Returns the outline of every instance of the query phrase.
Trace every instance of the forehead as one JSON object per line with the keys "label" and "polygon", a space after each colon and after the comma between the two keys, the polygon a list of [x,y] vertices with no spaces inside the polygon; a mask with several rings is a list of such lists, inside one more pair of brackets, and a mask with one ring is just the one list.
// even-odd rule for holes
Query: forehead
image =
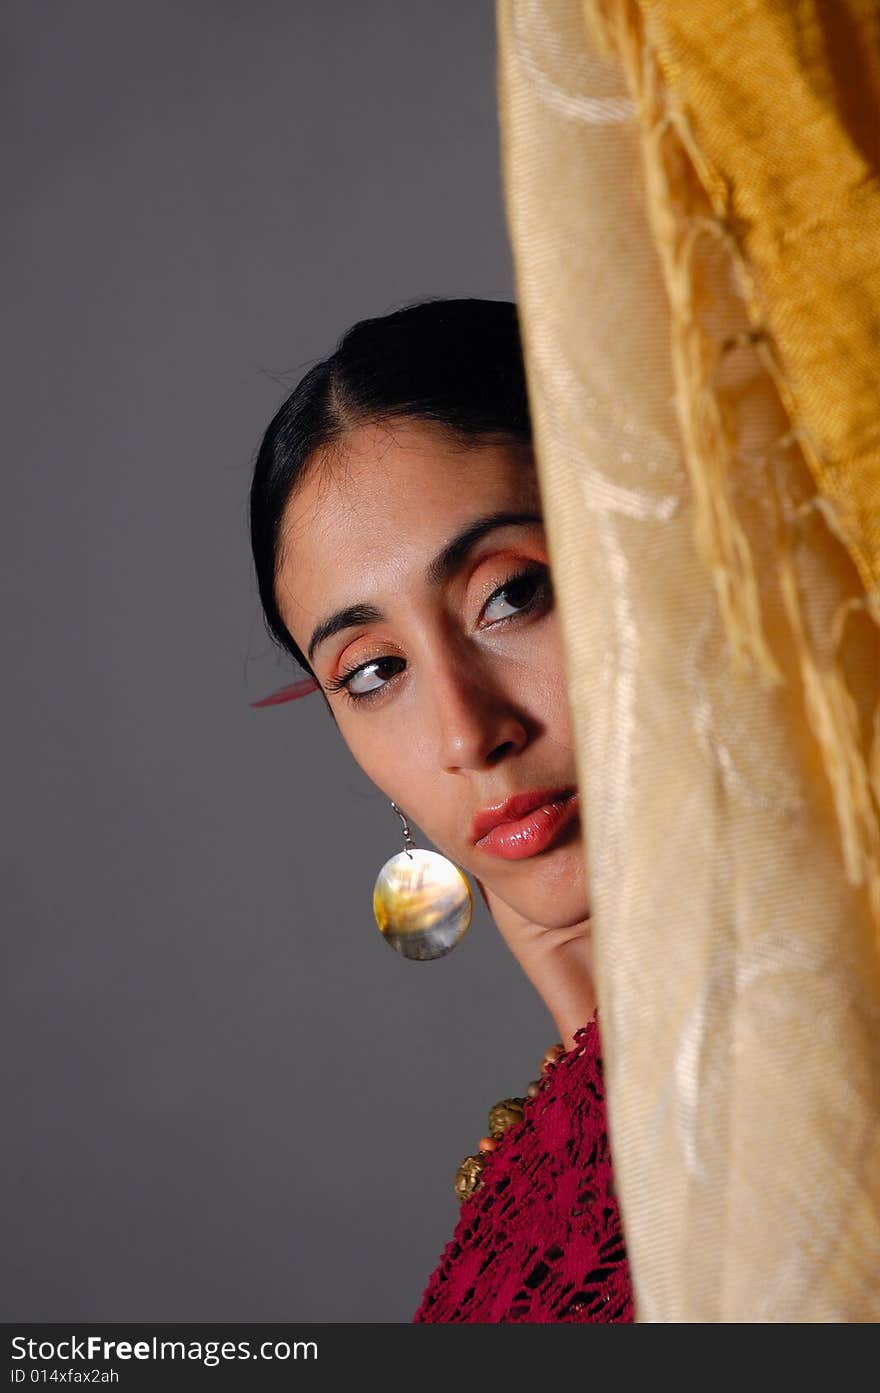
{"label": "forehead", "polygon": [[528,446],[512,443],[462,442],[428,423],[406,421],[357,427],[339,445],[310,460],[302,482],[284,510],[279,539],[278,601],[291,630],[332,601],[369,588],[371,580],[377,590],[401,583],[412,573],[422,574],[426,563],[450,535],[478,514],[522,506],[540,511],[539,487]]}

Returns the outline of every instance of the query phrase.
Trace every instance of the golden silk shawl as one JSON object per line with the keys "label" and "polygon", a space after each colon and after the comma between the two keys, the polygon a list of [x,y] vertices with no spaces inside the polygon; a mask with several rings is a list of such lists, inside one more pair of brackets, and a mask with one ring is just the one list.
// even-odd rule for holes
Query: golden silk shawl
{"label": "golden silk shawl", "polygon": [[504,182],[541,482],[578,747],[613,1154],[640,1321],[880,1320],[880,3],[862,0],[497,0],[498,70]]}

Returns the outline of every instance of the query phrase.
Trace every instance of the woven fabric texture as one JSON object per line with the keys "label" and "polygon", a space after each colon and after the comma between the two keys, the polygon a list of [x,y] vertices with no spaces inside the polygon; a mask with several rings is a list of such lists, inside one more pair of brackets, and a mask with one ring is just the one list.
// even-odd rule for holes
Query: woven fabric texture
{"label": "woven fabric texture", "polygon": [[639,1321],[823,1321],[880,1319],[880,562],[880,184],[880,24],[877,0],[497,0],[499,101],[504,185],[541,486],[576,740],[615,1181]]}

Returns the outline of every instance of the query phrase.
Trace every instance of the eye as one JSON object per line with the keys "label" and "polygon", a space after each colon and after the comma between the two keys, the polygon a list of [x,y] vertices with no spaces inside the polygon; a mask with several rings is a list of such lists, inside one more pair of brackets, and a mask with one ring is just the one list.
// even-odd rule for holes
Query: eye
{"label": "eye", "polygon": [[[392,677],[405,666],[405,660],[388,652],[388,657],[373,657],[369,663],[363,663],[354,669],[348,678],[343,672],[345,689],[350,697],[372,697],[373,692],[380,692],[386,683],[388,677]],[[386,681],[376,681],[377,677],[384,677]],[[394,663],[401,663],[395,670]]]}
{"label": "eye", "polygon": [[[546,567],[533,565],[510,577],[490,595],[480,614],[485,615],[500,603],[513,609],[512,613],[500,615],[481,627],[490,628],[548,606],[552,593],[552,584]],[[341,691],[345,699],[355,703],[368,702],[377,697],[405,665],[405,659],[395,655],[384,655],[345,670],[325,683],[325,690],[329,693]],[[377,681],[384,674],[387,679]]]}
{"label": "eye", "polygon": [[[504,596],[509,597],[501,603],[513,606],[514,613],[521,613],[532,608],[536,601],[551,589],[549,577],[544,568],[533,566],[514,575],[492,593],[484,607],[483,613],[487,612]],[[513,616],[501,614],[495,622]]]}
{"label": "eye", "polygon": [[[345,695],[352,700],[367,700],[380,691],[388,684],[384,681],[376,685],[357,688],[354,684],[357,679],[365,678],[368,683],[376,674],[376,670],[386,669],[386,665],[404,664],[405,660],[394,655],[388,655],[374,659],[342,672],[339,676],[329,681],[325,685],[328,692],[343,690]],[[390,672],[387,676],[392,677],[397,674]]]}

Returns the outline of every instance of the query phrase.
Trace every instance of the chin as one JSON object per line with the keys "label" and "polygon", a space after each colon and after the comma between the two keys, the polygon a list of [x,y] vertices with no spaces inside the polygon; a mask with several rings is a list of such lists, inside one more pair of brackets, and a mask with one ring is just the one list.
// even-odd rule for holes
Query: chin
{"label": "chin", "polygon": [[497,877],[492,885],[484,874],[481,878],[511,907],[533,922],[554,929],[566,929],[590,919],[591,909],[590,898],[586,880],[583,849],[578,840],[549,853],[508,864],[516,873]]}
{"label": "chin", "polygon": [[590,922],[590,903],[581,897],[572,897],[569,903],[557,902],[550,912],[545,898],[535,902],[524,903],[517,906],[530,920],[550,930],[563,930]]}

